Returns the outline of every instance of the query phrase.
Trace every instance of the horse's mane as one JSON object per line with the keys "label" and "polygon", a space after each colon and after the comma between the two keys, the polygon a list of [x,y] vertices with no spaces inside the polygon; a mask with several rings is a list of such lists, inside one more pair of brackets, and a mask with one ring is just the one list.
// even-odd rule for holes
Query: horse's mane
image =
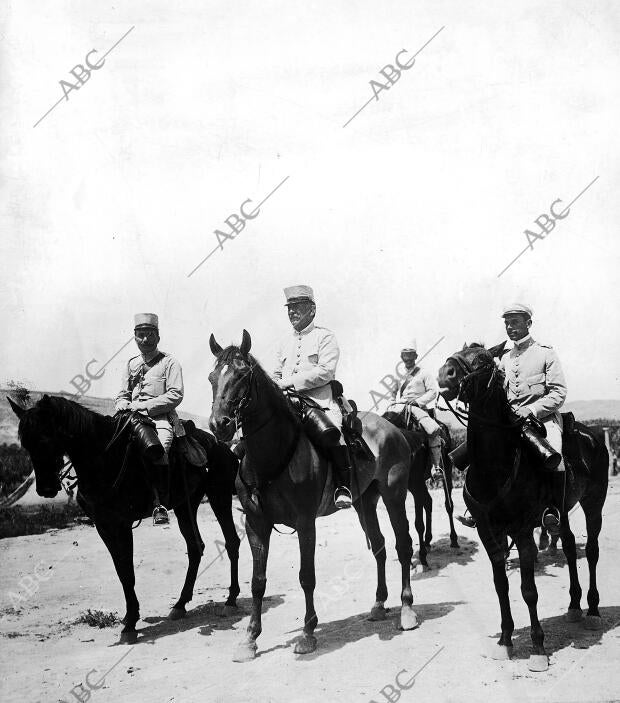
{"label": "horse's mane", "polygon": [[61,429],[73,435],[79,435],[83,437],[92,437],[96,430],[96,422],[104,417],[64,397],[44,395],[33,407],[24,414],[19,426],[19,439],[27,446],[32,446],[44,428],[48,431],[51,427],[56,432]]}
{"label": "horse's mane", "polygon": [[[291,402],[284,392],[262,367],[256,358],[252,355],[248,353],[247,357],[257,382],[262,387],[267,387],[272,393],[276,410],[280,411],[283,415],[287,416],[296,424],[300,423],[300,419]],[[221,352],[217,358],[218,363],[226,363],[230,364],[236,358],[244,358],[239,347],[234,345],[230,345]]]}

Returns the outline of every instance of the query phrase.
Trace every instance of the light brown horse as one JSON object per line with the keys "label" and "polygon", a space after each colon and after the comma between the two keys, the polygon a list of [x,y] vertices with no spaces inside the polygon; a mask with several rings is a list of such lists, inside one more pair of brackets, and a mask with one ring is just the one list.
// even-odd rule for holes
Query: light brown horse
{"label": "light brown horse", "polygon": [[[316,650],[315,628],[318,622],[314,606],[315,572],[315,519],[336,512],[333,500],[335,486],[330,465],[309,441],[289,400],[250,354],[251,337],[244,329],[242,344],[223,349],[211,334],[210,347],[216,358],[215,368],[209,377],[213,388],[213,404],[210,426],[218,438],[224,441],[231,440],[237,426],[242,427],[246,450],[236,481],[237,492],[246,514],[246,529],[253,557],[252,595],[254,604],[246,636],[234,653],[234,661],[247,661],[256,657],[256,641],[262,630],[261,619],[262,603],[266,586],[266,570],[271,532],[275,524],[285,524],[298,532],[301,562],[299,576],[306,603],[303,633],[296,643],[294,653],[305,654]],[[371,610],[371,619],[384,619],[386,615],[384,604],[388,595],[385,577],[385,540],[380,530],[376,510],[379,497],[383,498],[396,538],[396,547],[402,574],[400,626],[407,631],[417,626],[410,580],[412,545],[405,508],[411,459],[409,446],[399,430],[381,417],[369,412],[360,414],[364,438],[376,458],[372,461],[358,459],[356,475],[352,482],[354,506],[371,545],[376,560],[377,576],[376,600]],[[252,500],[252,486],[258,486],[260,499]]]}

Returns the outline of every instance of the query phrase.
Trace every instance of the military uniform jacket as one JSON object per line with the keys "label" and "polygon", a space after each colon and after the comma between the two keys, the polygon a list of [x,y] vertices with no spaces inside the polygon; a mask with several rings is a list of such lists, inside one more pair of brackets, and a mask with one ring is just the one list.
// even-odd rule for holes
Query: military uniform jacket
{"label": "military uniform jacket", "polygon": [[330,381],[334,380],[340,353],[337,341],[333,332],[326,328],[311,324],[300,332],[294,331],[292,336],[285,339],[279,346],[274,377],[281,379],[284,383],[324,404],[329,403],[333,400]]}
{"label": "military uniform jacket", "polygon": [[505,373],[505,384],[509,401],[513,407],[529,407],[537,418],[543,420],[553,415],[560,422],[559,410],[563,404],[567,393],[566,381],[557,355],[551,346],[536,342],[530,335],[514,344],[513,349],[502,357],[499,366]]}
{"label": "military uniform jacket", "polygon": [[[122,388],[115,400],[117,410],[127,409],[129,402],[133,401],[137,403],[137,409],[144,412],[154,419],[166,417],[177,430],[179,423],[175,408],[182,402],[184,390],[181,366],[177,360],[168,353],[157,351],[147,362],[141,354],[130,359],[123,374]],[[153,363],[158,354],[163,355]]]}
{"label": "military uniform jacket", "polygon": [[392,396],[394,402],[399,402],[406,403],[410,401],[414,401],[423,409],[430,409],[434,408],[439,389],[437,381],[429,371],[422,370],[419,366],[415,366],[412,371],[407,371],[405,378],[394,390]]}

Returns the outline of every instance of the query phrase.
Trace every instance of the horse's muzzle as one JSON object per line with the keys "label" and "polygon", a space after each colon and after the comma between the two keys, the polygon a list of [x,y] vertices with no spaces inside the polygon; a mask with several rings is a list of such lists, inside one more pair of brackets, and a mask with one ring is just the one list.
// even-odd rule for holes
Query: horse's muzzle
{"label": "horse's muzzle", "polygon": [[217,420],[212,417],[209,423],[209,427],[218,440],[226,442],[231,440],[234,435],[236,428],[235,422],[229,416],[223,416]]}

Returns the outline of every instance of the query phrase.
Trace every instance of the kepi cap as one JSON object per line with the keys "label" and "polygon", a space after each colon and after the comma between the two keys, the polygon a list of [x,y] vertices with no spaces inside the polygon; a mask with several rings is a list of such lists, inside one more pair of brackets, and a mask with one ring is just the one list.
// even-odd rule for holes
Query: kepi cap
{"label": "kepi cap", "polygon": [[504,306],[504,310],[502,316],[503,317],[509,314],[524,314],[531,318],[533,313],[532,308],[528,305],[520,302],[517,302]]}
{"label": "kepi cap", "polygon": [[310,286],[304,285],[296,285],[284,288],[284,293],[287,301],[285,305],[287,306],[291,304],[303,301],[309,301],[314,302],[314,295],[313,290]]}
{"label": "kepi cap", "polygon": [[144,326],[153,327],[159,330],[158,320],[158,316],[153,313],[139,313],[134,316],[134,328],[142,327]]}
{"label": "kepi cap", "polygon": [[400,352],[415,352],[417,353],[418,348],[417,344],[417,340],[414,338],[409,341],[408,345],[403,346],[403,347]]}

